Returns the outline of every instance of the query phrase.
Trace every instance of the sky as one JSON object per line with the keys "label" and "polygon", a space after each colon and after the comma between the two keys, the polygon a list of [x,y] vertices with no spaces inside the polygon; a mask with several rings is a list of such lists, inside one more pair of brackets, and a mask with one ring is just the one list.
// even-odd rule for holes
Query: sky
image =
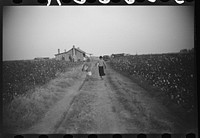
{"label": "sky", "polygon": [[36,57],[47,57],[54,58],[58,52],[58,48],[62,52],[70,50],[73,46],[78,47],[82,50],[95,56],[117,54],[115,53],[138,54],[144,54],[165,53],[178,52],[182,49],[190,49],[194,47],[194,16],[193,7],[189,6],[59,6],[51,6],[47,7],[41,6],[8,6],[3,8],[3,61],[8,60],[20,60],[33,59]]}

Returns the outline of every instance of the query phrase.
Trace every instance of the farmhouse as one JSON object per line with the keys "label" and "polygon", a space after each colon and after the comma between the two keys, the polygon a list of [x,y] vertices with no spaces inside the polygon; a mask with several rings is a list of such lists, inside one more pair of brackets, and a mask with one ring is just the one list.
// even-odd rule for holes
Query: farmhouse
{"label": "farmhouse", "polygon": [[74,45],[71,49],[66,52],[66,51],[62,53],[60,53],[60,49],[58,49],[58,54],[55,54],[56,61],[57,60],[63,60],[76,62],[77,61],[83,61],[86,57],[86,52],[83,51],[79,48],[75,48],[75,47]]}

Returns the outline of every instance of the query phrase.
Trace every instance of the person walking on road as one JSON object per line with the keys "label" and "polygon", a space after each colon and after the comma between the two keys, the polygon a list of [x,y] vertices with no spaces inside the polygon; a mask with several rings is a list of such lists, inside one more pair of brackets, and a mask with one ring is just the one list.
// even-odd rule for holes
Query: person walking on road
{"label": "person walking on road", "polygon": [[92,74],[91,69],[92,71],[92,63],[91,63],[89,58],[88,58],[85,63],[84,63],[82,67],[82,71],[83,71],[87,72],[87,76],[91,76]]}
{"label": "person walking on road", "polygon": [[105,68],[106,70],[106,65],[101,55],[99,58],[99,62],[98,60],[97,65],[99,69],[99,75],[102,80],[104,78],[101,76],[105,76],[104,69]]}

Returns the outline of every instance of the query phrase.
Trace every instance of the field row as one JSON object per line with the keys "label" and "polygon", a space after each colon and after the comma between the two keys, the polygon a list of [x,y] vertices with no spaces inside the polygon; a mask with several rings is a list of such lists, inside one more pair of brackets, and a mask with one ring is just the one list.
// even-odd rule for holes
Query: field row
{"label": "field row", "polygon": [[186,53],[188,54],[171,54],[149,55],[142,55],[128,56],[113,58],[110,61],[110,63],[114,69],[121,71],[126,72],[130,75],[137,75],[141,76],[146,80],[148,81],[150,85],[154,86],[164,92],[170,99],[183,107],[189,112],[193,111],[196,107],[196,88],[195,84],[196,80],[194,61],[194,55],[190,53]]}
{"label": "field row", "polygon": [[3,64],[3,102],[6,103],[10,102],[15,96],[24,95],[28,90],[32,89],[36,86],[42,85],[46,83],[50,80],[54,78],[55,78],[58,73],[65,72],[73,67],[75,67],[83,63],[81,62],[75,62],[77,63],[71,62],[62,61],[50,60],[43,60],[39,61],[29,60],[25,60],[23,61],[4,61]]}

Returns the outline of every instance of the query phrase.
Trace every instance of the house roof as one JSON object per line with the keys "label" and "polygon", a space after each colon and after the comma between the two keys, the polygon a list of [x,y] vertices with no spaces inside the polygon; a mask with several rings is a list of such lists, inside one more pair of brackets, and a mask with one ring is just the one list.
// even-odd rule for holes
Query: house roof
{"label": "house roof", "polygon": [[87,53],[83,51],[79,48],[75,48],[76,50],[82,53]]}
{"label": "house roof", "polygon": [[[87,53],[85,52],[79,48],[73,48],[76,50],[82,53]],[[73,49],[72,47],[71,49],[66,52],[61,53],[57,54],[54,54],[56,55],[54,56],[63,54],[67,53]]]}

